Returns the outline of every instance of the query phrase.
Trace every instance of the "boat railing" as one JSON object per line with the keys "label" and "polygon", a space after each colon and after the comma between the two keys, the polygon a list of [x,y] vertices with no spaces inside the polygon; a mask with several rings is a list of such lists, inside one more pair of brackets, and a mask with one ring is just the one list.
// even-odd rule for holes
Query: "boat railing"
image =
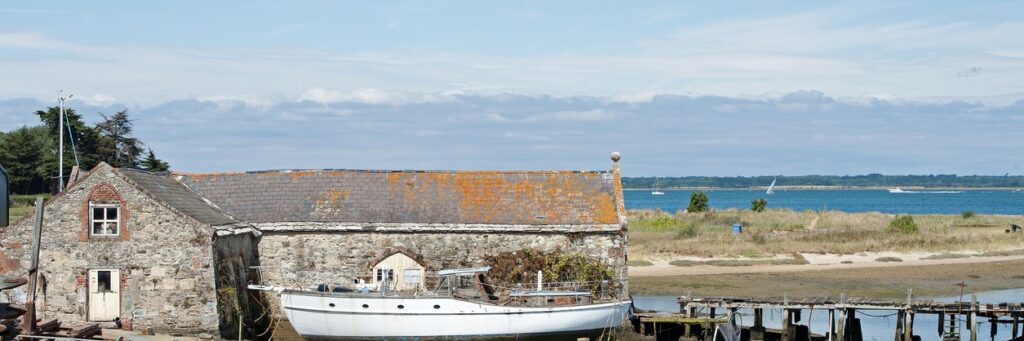
{"label": "boat railing", "polygon": [[[516,297],[569,296],[578,298],[586,296],[593,300],[617,299],[623,295],[620,285],[613,285],[612,280],[586,281],[546,281],[523,283],[494,283],[486,280],[486,276],[482,279],[477,275],[487,271],[460,271],[442,270],[440,271],[427,271],[423,279],[423,286],[417,291],[417,295],[457,296],[460,291],[488,289],[492,295],[499,297]],[[248,284],[250,289],[276,291],[287,289],[310,290],[325,292],[349,292],[353,291],[372,292],[395,292],[396,281],[387,282],[388,288],[381,287],[382,283],[367,283],[366,278],[372,278],[370,273],[363,276],[292,276],[291,281],[285,274],[294,270],[289,267],[277,266],[250,266],[256,278]],[[319,268],[316,272],[336,274],[344,272],[346,269],[327,269]],[[268,282],[268,276],[274,280]],[[309,280],[314,277],[321,280]],[[454,269],[458,270],[474,270],[472,269]]]}

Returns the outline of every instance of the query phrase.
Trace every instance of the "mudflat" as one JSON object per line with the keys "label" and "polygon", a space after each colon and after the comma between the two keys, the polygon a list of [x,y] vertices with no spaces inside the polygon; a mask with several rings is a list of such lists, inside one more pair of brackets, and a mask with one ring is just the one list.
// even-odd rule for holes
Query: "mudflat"
{"label": "mudflat", "polygon": [[738,273],[699,274],[658,276],[630,273],[630,291],[635,294],[682,295],[690,293],[697,296],[781,296],[785,293],[792,297],[803,296],[838,296],[844,293],[848,296],[906,298],[907,288],[912,288],[915,296],[936,296],[955,295],[960,293],[959,283],[966,283],[965,293],[1005,289],[1024,288],[1024,260],[1005,261],[938,264],[926,264],[912,263],[903,265],[869,266],[799,271],[785,271],[767,272],[757,271],[757,267],[747,267],[751,271]]}

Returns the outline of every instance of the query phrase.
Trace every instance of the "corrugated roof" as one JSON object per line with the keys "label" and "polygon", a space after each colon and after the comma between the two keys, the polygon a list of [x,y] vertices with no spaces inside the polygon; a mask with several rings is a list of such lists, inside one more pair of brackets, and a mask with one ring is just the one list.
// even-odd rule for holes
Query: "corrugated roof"
{"label": "corrugated roof", "polygon": [[208,174],[176,174],[178,179],[233,217],[251,223],[296,222],[419,223],[491,224],[617,224],[619,220],[616,209],[614,178],[610,172],[543,171],[381,171],[340,170],[303,170]]}
{"label": "corrugated roof", "polygon": [[145,171],[132,169],[118,169],[121,173],[144,190],[166,204],[197,220],[202,223],[214,226],[239,223],[239,221],[230,217],[208,203],[196,193],[168,174],[157,174]]}

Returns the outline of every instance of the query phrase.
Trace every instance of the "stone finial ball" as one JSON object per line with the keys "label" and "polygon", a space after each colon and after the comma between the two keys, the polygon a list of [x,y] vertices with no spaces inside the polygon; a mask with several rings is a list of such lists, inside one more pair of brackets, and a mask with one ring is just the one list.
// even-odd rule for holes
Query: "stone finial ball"
{"label": "stone finial ball", "polygon": [[618,162],[621,158],[621,156],[619,152],[612,152],[610,156],[611,160],[614,162]]}

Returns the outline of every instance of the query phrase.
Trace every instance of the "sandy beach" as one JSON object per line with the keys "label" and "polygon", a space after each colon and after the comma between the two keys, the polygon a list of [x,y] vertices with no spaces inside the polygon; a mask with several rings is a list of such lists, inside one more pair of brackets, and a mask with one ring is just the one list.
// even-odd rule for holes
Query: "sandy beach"
{"label": "sandy beach", "polygon": [[[696,295],[751,296],[778,296],[784,293],[794,296],[837,296],[844,293],[850,296],[883,297],[904,297],[911,287],[916,295],[934,296],[959,294],[960,290],[958,283],[966,283],[965,293],[1024,287],[1024,256],[980,257],[929,260],[917,259],[902,253],[903,262],[856,261],[847,264],[821,262],[830,256],[808,258],[809,265],[759,265],[736,267],[702,265],[681,267],[658,262],[651,266],[630,268],[630,291],[637,294],[682,295],[689,293]],[[877,255],[864,255],[866,259]]]}

